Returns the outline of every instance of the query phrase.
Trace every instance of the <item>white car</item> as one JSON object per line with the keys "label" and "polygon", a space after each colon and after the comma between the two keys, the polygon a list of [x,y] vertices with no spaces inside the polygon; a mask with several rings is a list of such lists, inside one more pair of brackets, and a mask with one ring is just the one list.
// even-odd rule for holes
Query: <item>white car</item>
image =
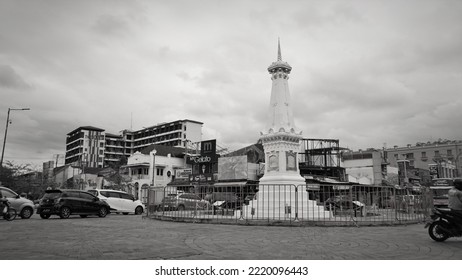
{"label": "white car", "polygon": [[10,203],[12,208],[16,210],[18,215],[23,219],[29,219],[34,213],[35,204],[30,200],[23,197],[22,197],[12,190],[8,188],[1,186],[0,189],[0,197],[3,197],[7,199]]}
{"label": "white car", "polygon": [[93,189],[87,191],[96,196],[102,200],[107,202],[111,208],[111,212],[119,213],[123,213],[125,215],[132,213],[136,215],[142,214],[146,210],[143,204],[140,200],[136,200],[132,195],[122,191],[106,189]]}

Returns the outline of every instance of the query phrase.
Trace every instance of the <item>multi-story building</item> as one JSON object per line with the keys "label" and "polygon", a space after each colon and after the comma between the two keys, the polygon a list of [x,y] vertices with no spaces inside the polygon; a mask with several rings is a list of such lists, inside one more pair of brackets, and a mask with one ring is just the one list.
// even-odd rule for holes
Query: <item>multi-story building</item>
{"label": "multi-story building", "polygon": [[120,135],[106,133],[104,129],[88,126],[83,126],[76,129],[67,134],[65,164],[69,164],[88,167],[104,167],[109,166],[113,163],[119,162],[121,158],[129,156],[153,144],[180,147],[186,147],[188,142],[200,142],[202,139],[202,127],[203,123],[196,121],[185,119],[167,123],[163,123],[139,130],[135,131],[127,130],[123,130]]}
{"label": "multi-story building", "polygon": [[398,167],[398,162],[401,160],[405,160],[409,161],[409,166],[432,171],[435,170],[435,175],[439,178],[450,177],[448,178],[462,176],[462,141],[457,141],[442,140],[434,142],[418,143],[415,146],[410,144],[405,147],[394,146],[394,148],[386,149],[388,161],[389,161],[391,166]]}
{"label": "multi-story building", "polygon": [[103,167],[104,163],[105,137],[104,129],[88,126],[84,126],[76,129],[67,134],[65,164],[71,164],[76,166],[95,167]]}
{"label": "multi-story building", "polygon": [[342,153],[342,164],[348,177],[348,181],[353,182],[370,185],[382,185],[384,180],[387,180],[388,169],[387,169],[388,163],[384,157],[383,151],[374,149],[368,149],[365,151],[360,150],[358,151],[348,151]]}

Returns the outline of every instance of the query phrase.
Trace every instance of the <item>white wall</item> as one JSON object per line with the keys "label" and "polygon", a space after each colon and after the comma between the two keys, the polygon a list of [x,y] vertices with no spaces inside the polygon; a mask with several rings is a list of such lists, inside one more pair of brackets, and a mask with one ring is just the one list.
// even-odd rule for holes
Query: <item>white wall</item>
{"label": "white wall", "polygon": [[188,140],[192,142],[198,142],[202,141],[202,124],[200,124],[192,122],[185,122],[184,125],[186,125],[186,129],[185,133],[186,135],[186,139],[182,139],[184,142],[184,140]]}
{"label": "white wall", "polygon": [[341,165],[345,168],[345,172],[348,177],[349,182],[361,183],[362,184],[374,184],[374,176],[373,159],[372,158],[368,159],[364,159],[344,160]]}
{"label": "white wall", "polygon": [[[182,158],[171,157],[170,155],[164,156],[155,155],[155,160],[156,172],[157,174],[157,169],[163,169],[163,175],[159,176],[155,175],[155,187],[165,186],[172,181],[172,178],[175,174],[176,169],[184,168],[184,159]],[[138,179],[138,177],[131,177],[131,173],[128,175],[133,179],[129,184],[133,185],[138,182],[139,188],[139,197],[142,198],[141,187],[146,184],[151,185],[153,181],[153,170],[154,158],[153,154],[148,155],[138,152],[130,156],[127,160],[127,165],[149,164],[149,174],[147,178],[143,179]],[[170,171],[171,175],[169,178],[168,171]]]}

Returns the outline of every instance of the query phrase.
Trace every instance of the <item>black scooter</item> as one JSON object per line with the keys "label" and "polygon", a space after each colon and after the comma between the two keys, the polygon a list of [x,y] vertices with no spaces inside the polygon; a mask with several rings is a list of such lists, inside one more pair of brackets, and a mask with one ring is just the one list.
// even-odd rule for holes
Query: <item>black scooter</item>
{"label": "black scooter", "polygon": [[434,208],[433,212],[431,216],[431,221],[426,223],[425,228],[428,228],[428,233],[432,239],[438,242],[442,242],[451,237],[462,237],[462,216],[453,212],[449,209],[445,208]]}

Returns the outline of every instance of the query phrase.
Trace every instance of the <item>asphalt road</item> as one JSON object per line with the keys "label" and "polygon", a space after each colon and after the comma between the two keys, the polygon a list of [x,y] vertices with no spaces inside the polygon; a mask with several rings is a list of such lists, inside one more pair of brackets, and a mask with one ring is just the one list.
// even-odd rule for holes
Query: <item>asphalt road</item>
{"label": "asphalt road", "polygon": [[111,214],[104,218],[97,217],[61,219],[56,216],[44,221],[35,214],[30,220],[17,219],[11,222],[0,220],[0,245],[2,253],[0,259],[7,260],[139,260],[147,259],[156,260],[293,260],[435,260],[462,259],[462,238],[454,238],[442,243],[431,241],[423,224],[397,226],[365,227],[293,227],[224,225],[189,223],[179,223],[146,219],[140,216]]}

